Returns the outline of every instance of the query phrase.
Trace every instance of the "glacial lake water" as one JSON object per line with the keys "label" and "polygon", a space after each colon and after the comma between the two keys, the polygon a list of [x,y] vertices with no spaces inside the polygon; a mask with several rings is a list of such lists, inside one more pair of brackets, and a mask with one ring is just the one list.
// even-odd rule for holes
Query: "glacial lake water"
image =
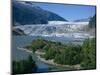
{"label": "glacial lake water", "polygon": [[[22,47],[31,43],[32,41],[33,40],[39,38],[35,36],[12,36],[12,52],[11,50],[12,54],[12,60],[19,60],[26,59],[28,55],[29,55],[31,54],[22,50],[20,50],[16,47]],[[81,41],[74,41],[77,40],[73,38],[61,37],[42,37],[47,40],[48,40],[61,42],[66,44],[69,43],[73,42],[74,43],[80,43],[81,44],[84,39],[81,39]],[[34,55],[32,55],[32,56],[36,63],[38,67],[38,72],[48,72],[48,70],[50,66],[50,65],[44,63],[37,59],[38,58]]]}

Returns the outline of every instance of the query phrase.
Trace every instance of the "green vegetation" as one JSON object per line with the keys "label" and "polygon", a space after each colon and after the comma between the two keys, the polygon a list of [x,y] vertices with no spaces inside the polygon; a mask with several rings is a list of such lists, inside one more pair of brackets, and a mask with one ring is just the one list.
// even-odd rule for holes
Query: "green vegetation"
{"label": "green vegetation", "polygon": [[45,50],[45,55],[44,56],[46,60],[51,59],[53,59],[55,57],[56,51],[51,48],[47,49],[49,50]]}
{"label": "green vegetation", "polygon": [[67,46],[64,50],[63,48],[62,52],[56,54],[56,57],[54,58],[56,63],[60,64],[64,64],[67,65],[65,64],[71,65],[75,65],[80,63],[81,61],[81,56],[82,58],[81,53],[81,46],[78,46],[71,45]]}
{"label": "green vegetation", "polygon": [[44,54],[40,56],[44,58],[46,58],[44,59],[49,60],[53,59],[54,62],[58,64],[67,65],[75,65],[80,64],[83,70],[84,69],[92,69],[96,68],[96,59],[95,61],[96,57],[95,50],[96,44],[95,46],[96,42],[95,44],[95,38],[91,39],[86,39],[83,44],[83,45],[67,44],[66,45],[59,42],[54,42],[42,39],[33,40],[32,43],[28,48],[28,49],[32,48],[30,49],[34,52],[33,53],[36,51],[38,51],[44,53]]}
{"label": "green vegetation", "polygon": [[32,56],[29,56],[28,59],[25,60],[15,61],[12,62],[13,66],[12,64],[12,71],[13,73],[11,74],[20,74],[31,73],[36,72],[37,67],[35,63],[32,58]]}
{"label": "green vegetation", "polygon": [[83,63],[82,61],[81,65],[83,68],[84,69],[95,69],[96,67],[96,49],[95,51],[96,47],[96,43],[95,40],[96,42],[95,38],[93,39],[87,39],[84,43],[82,49],[83,53],[82,51],[83,55]]}

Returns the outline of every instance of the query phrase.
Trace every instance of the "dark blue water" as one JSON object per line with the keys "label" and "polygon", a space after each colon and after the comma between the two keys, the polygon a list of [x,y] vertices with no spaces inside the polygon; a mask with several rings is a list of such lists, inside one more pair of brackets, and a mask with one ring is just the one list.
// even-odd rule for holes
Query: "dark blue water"
{"label": "dark blue water", "polygon": [[[32,36],[13,36],[12,39],[12,59],[15,60],[20,60],[25,59],[29,56],[27,55],[30,55],[30,53],[23,51],[18,49],[17,47],[22,47],[31,43],[32,41],[33,40],[38,38],[35,36],[36,37]],[[47,72],[50,66],[50,65],[44,63],[37,59],[36,55],[33,55],[32,53],[32,56],[36,63],[38,67],[38,71],[36,72]],[[44,39],[49,40],[56,41],[64,43],[68,43],[73,41],[74,39],[73,38],[59,37],[43,37]]]}

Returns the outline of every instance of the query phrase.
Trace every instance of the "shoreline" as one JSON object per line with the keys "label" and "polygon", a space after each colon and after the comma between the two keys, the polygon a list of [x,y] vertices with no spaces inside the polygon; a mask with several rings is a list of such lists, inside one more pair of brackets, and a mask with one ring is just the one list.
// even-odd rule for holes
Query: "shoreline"
{"label": "shoreline", "polygon": [[[81,69],[80,65],[79,64],[75,65],[70,66],[72,65],[63,65],[55,63],[54,63],[53,59],[51,60],[45,60],[45,58],[43,58],[37,53],[39,52],[35,52],[36,56],[38,59],[38,60],[42,61],[42,62],[47,64],[50,65],[58,67],[62,67],[72,69],[76,69],[77,70]],[[22,50],[32,54],[32,51],[29,50],[25,48],[21,47],[16,47],[20,50]]]}
{"label": "shoreline", "polygon": [[29,51],[28,49],[21,47],[17,47],[17,49],[24,51],[25,51],[32,54],[32,51]]}

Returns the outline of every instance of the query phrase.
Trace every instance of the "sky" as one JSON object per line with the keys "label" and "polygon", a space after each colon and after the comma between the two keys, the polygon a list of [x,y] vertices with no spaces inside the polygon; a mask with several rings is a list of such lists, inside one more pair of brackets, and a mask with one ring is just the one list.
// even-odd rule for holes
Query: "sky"
{"label": "sky", "polygon": [[51,4],[47,3],[49,4],[45,3],[35,3],[35,5],[39,6],[44,9],[55,13],[59,15],[69,21],[71,21],[81,19],[87,18],[94,15],[96,13],[95,9],[96,11],[96,7],[95,6],[81,5],[77,5],[63,4]]}

